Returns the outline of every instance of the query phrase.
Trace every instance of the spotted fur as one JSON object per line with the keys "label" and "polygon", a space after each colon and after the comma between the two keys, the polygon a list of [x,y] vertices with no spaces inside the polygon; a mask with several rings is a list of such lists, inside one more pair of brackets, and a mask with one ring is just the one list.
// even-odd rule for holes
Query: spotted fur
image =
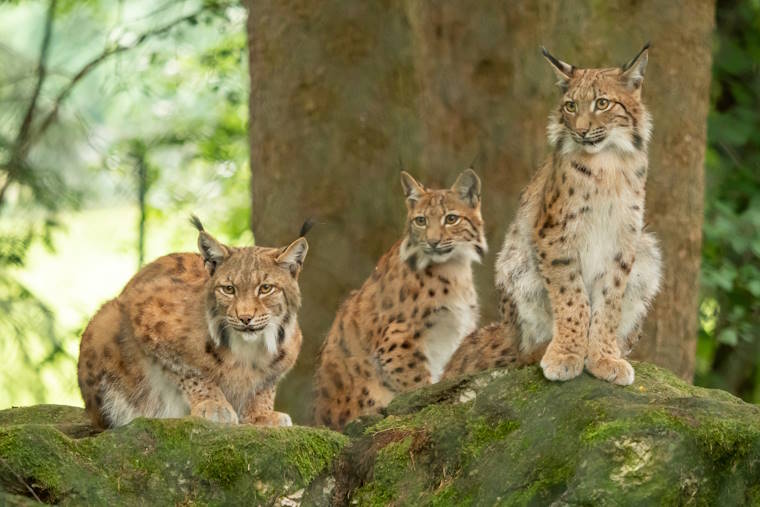
{"label": "spotted fur", "polygon": [[[597,377],[626,386],[634,381],[633,367],[624,359],[637,339],[640,325],[648,306],[658,290],[661,272],[661,256],[654,237],[644,230],[644,206],[651,122],[640,93],[648,56],[648,45],[630,62],[618,68],[579,69],[544,53],[559,79],[562,96],[559,107],[549,117],[548,136],[553,153],[535,175],[523,194],[515,222],[510,226],[496,264],[496,281],[500,299],[502,323],[465,341],[452,359],[445,375],[450,376],[511,361],[516,364],[533,361],[546,349],[540,362],[546,377],[552,380],[568,380],[580,374],[584,368]],[[465,361],[479,353],[486,354],[487,359]]]}
{"label": "spotted fur", "polygon": [[272,410],[277,382],[293,366],[301,346],[302,336],[296,319],[301,302],[298,278],[308,247],[305,238],[299,238],[286,248],[245,247],[239,248],[223,245],[206,232],[195,217],[193,222],[199,230],[199,254],[177,253],[160,258],[145,267],[132,278],[118,297],[106,303],[89,323],[81,339],[78,379],[88,413],[100,427],[114,427],[124,425],[136,417],[177,417],[193,415],[219,422],[273,425],[291,425],[289,415]]}
{"label": "spotted fur", "polygon": [[473,171],[468,169],[460,175],[453,187],[446,190],[428,190],[403,171],[402,182],[406,198],[408,217],[405,235],[380,260],[371,276],[358,291],[353,292],[340,308],[323,346],[315,379],[315,419],[316,423],[340,429],[349,421],[361,415],[375,413],[388,404],[396,394],[437,381],[450,357],[464,337],[476,328],[479,314],[471,267],[472,261],[480,261],[486,249],[480,206],[480,181]]}

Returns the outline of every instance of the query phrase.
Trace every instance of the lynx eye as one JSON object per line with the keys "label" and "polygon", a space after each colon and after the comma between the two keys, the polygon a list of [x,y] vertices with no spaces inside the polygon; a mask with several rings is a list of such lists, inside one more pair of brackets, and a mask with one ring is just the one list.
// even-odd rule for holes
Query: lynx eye
{"label": "lynx eye", "polygon": [[447,214],[445,217],[445,224],[449,225],[453,225],[459,222],[460,218],[460,216],[455,214]]}
{"label": "lynx eye", "polygon": [[425,216],[424,216],[421,215],[414,218],[414,223],[419,226],[424,226],[427,224],[427,220]]}
{"label": "lynx eye", "polygon": [[575,113],[577,110],[577,104],[573,101],[568,101],[564,103],[564,108],[567,112],[571,113]]}
{"label": "lynx eye", "polygon": [[235,293],[235,287],[232,285],[221,285],[221,290],[224,294],[229,295],[234,295]]}
{"label": "lynx eye", "polygon": [[273,292],[274,290],[274,286],[269,284],[261,284],[258,291],[260,296],[261,295],[267,295]]}
{"label": "lynx eye", "polygon": [[608,99],[602,98],[600,98],[596,100],[596,109],[600,111],[604,111],[605,110],[609,107],[610,103]]}

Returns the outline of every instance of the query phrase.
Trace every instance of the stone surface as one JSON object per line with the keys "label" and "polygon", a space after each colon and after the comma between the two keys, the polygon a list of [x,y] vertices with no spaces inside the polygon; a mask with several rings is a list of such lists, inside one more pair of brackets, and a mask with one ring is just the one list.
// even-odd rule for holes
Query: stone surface
{"label": "stone surface", "polygon": [[441,383],[395,399],[385,415],[352,422],[343,435],[326,430],[302,427],[275,429],[217,425],[194,419],[172,420],[137,420],[126,427],[97,434],[88,425],[80,408],[43,406],[0,411],[0,504],[29,505],[36,503],[30,489],[43,501],[62,504],[163,505],[479,505],[728,505],[760,503],[760,409],[721,391],[702,389],[685,384],[669,372],[647,364],[636,364],[637,380],[631,387],[619,387],[585,376],[563,384],[546,381],[537,366],[511,371],[497,370]]}
{"label": "stone surface", "polygon": [[299,499],[304,489],[320,474],[326,472],[347,440],[344,436],[327,430],[301,427],[272,429],[247,426],[226,426],[195,419],[155,420],[139,419],[122,428],[99,433],[90,428],[80,408],[44,405],[0,411],[0,496],[0,503],[25,505],[36,496],[40,501],[68,505],[184,505],[188,504],[233,505],[291,505]]}

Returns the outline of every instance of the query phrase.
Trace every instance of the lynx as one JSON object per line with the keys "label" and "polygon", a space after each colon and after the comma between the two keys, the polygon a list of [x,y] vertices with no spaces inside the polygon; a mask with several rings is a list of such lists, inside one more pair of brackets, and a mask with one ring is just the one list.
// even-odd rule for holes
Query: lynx
{"label": "lynx", "polygon": [[659,289],[662,259],[655,239],[644,227],[644,208],[651,121],[640,95],[648,56],[648,45],[628,63],[619,68],[579,69],[542,51],[558,77],[562,95],[559,107],[549,117],[548,136],[553,152],[523,192],[516,218],[508,231],[496,264],[496,278],[502,321],[467,338],[450,362],[445,376],[506,364],[523,364],[541,357],[540,365],[549,380],[570,380],[586,369],[595,377],[626,386],[634,381],[634,368],[624,359],[639,336],[639,328],[647,307]]}
{"label": "lynx", "polygon": [[301,346],[302,338],[296,315],[301,303],[298,278],[309,246],[302,236],[285,248],[244,247],[236,248],[222,244],[205,231],[199,220],[193,216],[193,223],[198,229],[200,254],[178,253],[167,255],[147,265],[130,280],[120,295],[103,306],[88,325],[82,338],[78,368],[79,383],[88,413],[97,425],[104,428],[122,426],[137,417],[171,418],[192,415],[218,422],[270,425],[291,425],[290,416],[273,410],[277,381],[293,366]]}
{"label": "lynx", "polygon": [[482,259],[487,248],[480,209],[481,184],[476,174],[470,168],[462,173],[449,190],[428,190],[405,171],[400,174],[408,208],[406,233],[380,260],[372,275],[359,290],[352,293],[339,310],[323,346],[316,376],[315,421],[338,430],[358,416],[377,412],[391,401],[396,394],[438,381],[445,365],[463,337],[475,330],[479,316],[477,297],[473,282],[471,263]]}

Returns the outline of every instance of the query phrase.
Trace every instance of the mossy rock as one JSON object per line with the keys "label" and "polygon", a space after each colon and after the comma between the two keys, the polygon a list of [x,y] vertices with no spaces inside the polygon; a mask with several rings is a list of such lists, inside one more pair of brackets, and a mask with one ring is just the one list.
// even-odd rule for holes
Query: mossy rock
{"label": "mossy rock", "polygon": [[509,371],[496,370],[445,382],[396,398],[383,416],[372,416],[350,424],[344,435],[322,429],[300,427],[277,429],[217,425],[196,419],[138,420],[123,428],[96,434],[79,408],[46,406],[0,411],[0,504],[24,506],[40,501],[68,505],[320,505],[716,505],[760,504],[760,409],[721,391],[701,389],[685,384],[670,373],[648,364],[636,364],[637,378],[633,386],[618,387],[584,375],[565,384],[546,381],[537,367]]}
{"label": "mossy rock", "polygon": [[62,505],[286,505],[299,501],[305,489],[314,479],[330,470],[332,462],[348,439],[342,435],[323,429],[298,427],[290,428],[263,428],[219,425],[194,418],[166,420],[137,419],[125,427],[98,433],[92,428],[73,437],[60,429],[76,424],[86,424],[83,411],[72,407],[40,406],[0,411],[0,504],[27,505],[29,498]]}
{"label": "mossy rock", "polygon": [[648,364],[635,364],[637,377],[633,386],[619,387],[585,375],[567,383],[548,382],[536,366],[513,371],[497,370],[435,385],[395,399],[384,418],[367,426],[348,428],[361,434],[342,452],[334,502],[366,505],[729,505],[760,504],[760,409],[721,391],[692,387],[668,372]]}

